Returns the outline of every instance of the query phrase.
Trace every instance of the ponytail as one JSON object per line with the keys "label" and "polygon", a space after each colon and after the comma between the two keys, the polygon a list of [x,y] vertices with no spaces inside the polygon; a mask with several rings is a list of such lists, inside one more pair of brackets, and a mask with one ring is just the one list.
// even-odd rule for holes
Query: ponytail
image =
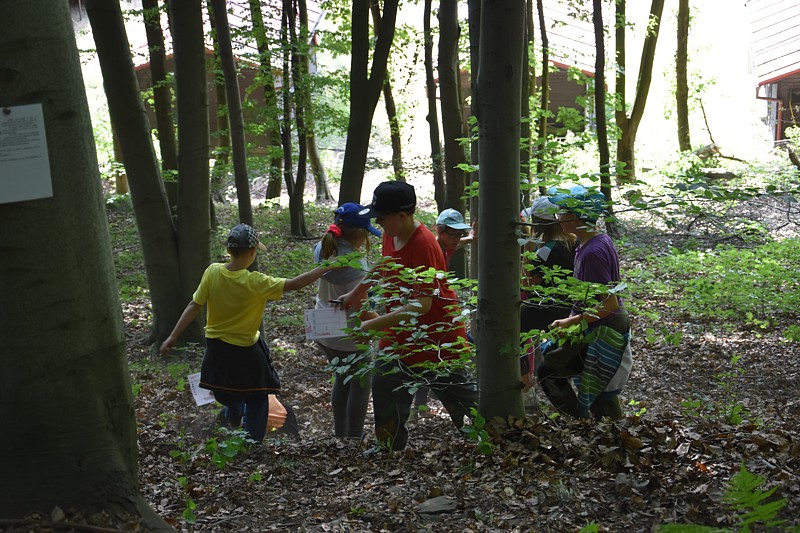
{"label": "ponytail", "polygon": [[337,250],[336,239],[342,236],[342,229],[336,224],[330,224],[325,234],[322,239],[322,258],[329,258],[335,254]]}
{"label": "ponytail", "polygon": [[322,258],[329,258],[337,252],[337,239],[342,238],[355,245],[360,242],[363,242],[367,253],[370,251],[369,232],[366,228],[361,228],[344,224],[339,219],[335,223],[330,224],[326,232],[321,241],[322,247]]}

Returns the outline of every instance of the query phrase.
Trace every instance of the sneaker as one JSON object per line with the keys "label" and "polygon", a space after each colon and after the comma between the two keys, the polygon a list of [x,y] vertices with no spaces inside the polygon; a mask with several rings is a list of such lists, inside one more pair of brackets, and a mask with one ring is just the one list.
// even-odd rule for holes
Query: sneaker
{"label": "sneaker", "polygon": [[228,411],[228,407],[223,407],[217,415],[216,420],[217,425],[230,429],[240,428],[242,423],[242,417],[240,416],[235,420],[230,420],[227,415]]}
{"label": "sneaker", "polygon": [[386,447],[376,445],[376,446],[368,449],[362,453],[362,457],[367,458],[373,458],[380,455],[384,456],[388,454]]}

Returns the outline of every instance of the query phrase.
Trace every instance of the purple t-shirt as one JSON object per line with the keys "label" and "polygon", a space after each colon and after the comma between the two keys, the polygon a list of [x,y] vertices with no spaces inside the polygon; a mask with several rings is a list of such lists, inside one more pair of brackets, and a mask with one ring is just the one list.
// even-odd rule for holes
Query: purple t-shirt
{"label": "purple t-shirt", "polygon": [[[578,280],[608,285],[621,281],[618,254],[611,238],[605,234],[598,234],[587,242],[579,245],[576,249],[574,275]],[[589,326],[592,328],[602,325],[610,321],[616,313],[594,322]],[[623,300],[619,299],[620,306]]]}

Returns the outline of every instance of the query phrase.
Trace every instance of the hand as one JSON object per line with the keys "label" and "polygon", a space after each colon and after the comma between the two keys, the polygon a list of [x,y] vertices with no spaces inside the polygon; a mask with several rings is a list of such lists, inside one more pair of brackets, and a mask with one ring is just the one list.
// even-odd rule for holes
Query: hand
{"label": "hand", "polygon": [[360,310],[362,306],[362,301],[358,294],[357,290],[354,290],[342,295],[339,299],[341,302],[341,307],[346,311]]}
{"label": "hand", "polygon": [[171,336],[162,342],[159,350],[162,355],[166,356],[170,354],[171,350],[175,343],[175,339]]}
{"label": "hand", "polygon": [[574,325],[579,324],[583,318],[582,313],[577,315],[573,315],[567,318],[555,320],[548,326],[552,329],[563,328],[567,328]]}

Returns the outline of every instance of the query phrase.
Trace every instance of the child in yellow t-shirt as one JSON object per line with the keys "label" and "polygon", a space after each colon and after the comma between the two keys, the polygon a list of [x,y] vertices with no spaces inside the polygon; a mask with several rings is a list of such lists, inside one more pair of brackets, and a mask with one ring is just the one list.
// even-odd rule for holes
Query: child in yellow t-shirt
{"label": "child in yellow t-shirt", "polygon": [[223,422],[237,428],[242,423],[250,438],[258,442],[262,441],[266,431],[268,412],[268,395],[280,391],[280,381],[271,361],[267,345],[259,331],[266,301],[280,299],[285,292],[300,289],[314,282],[331,268],[318,267],[290,279],[278,278],[247,270],[254,261],[258,250],[266,250],[253,227],[240,223],[230,231],[227,240],[227,250],[231,257],[227,264],[214,263],[207,268],[195,293],[169,336],[160,347],[161,354],[167,355],[187,326],[195,320],[204,305],[208,306],[205,330],[206,338],[206,351],[202,362],[200,386],[213,391],[216,399],[225,406],[220,415]]}

